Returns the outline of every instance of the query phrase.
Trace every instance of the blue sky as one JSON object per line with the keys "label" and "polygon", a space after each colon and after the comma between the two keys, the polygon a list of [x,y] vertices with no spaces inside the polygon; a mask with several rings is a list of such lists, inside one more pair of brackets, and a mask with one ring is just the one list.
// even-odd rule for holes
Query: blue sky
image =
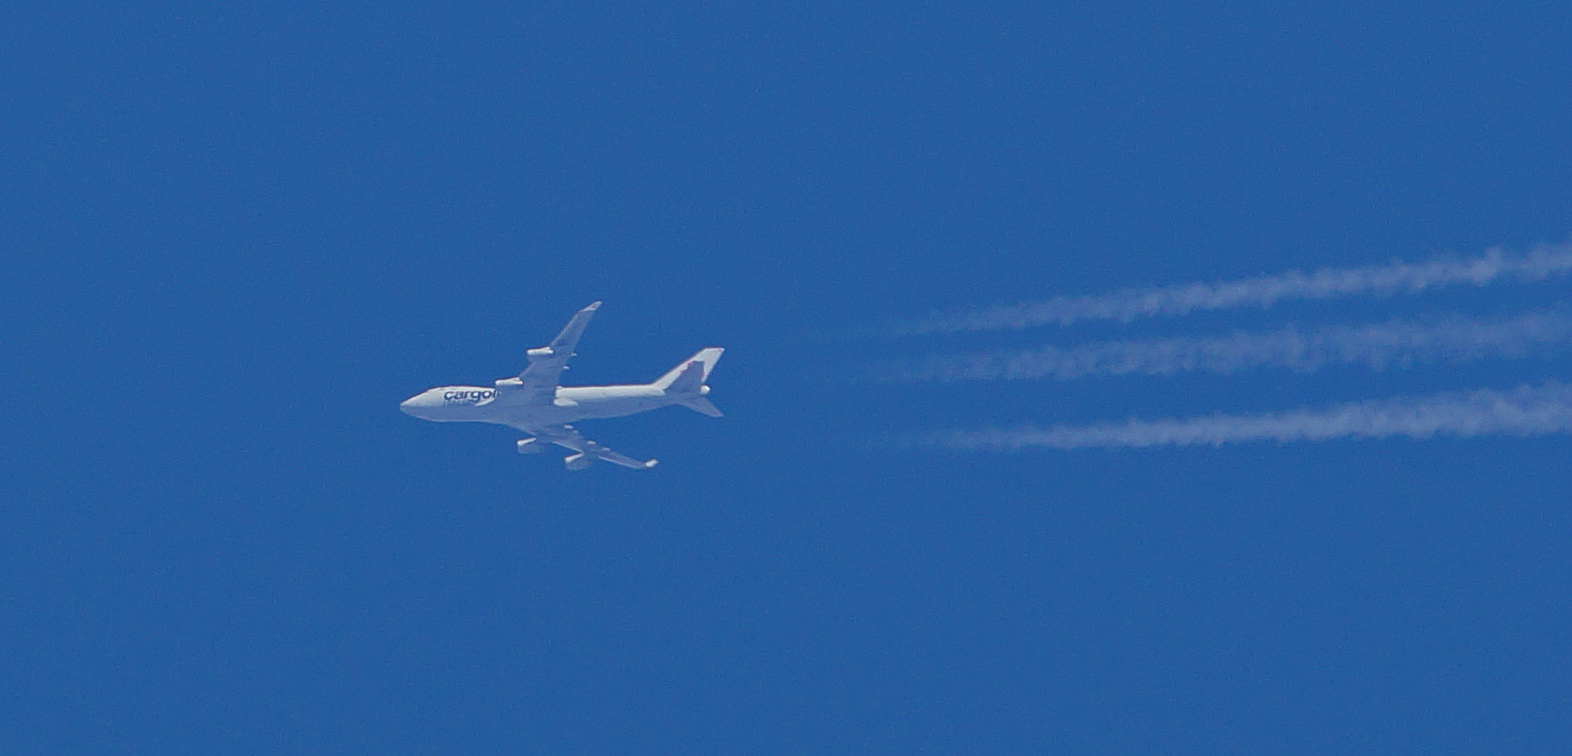
{"label": "blue sky", "polygon": [[[1567,375],[1565,353],[1374,371],[1364,367],[886,386],[856,379],[884,364],[939,354],[1444,318],[1489,319],[1566,306],[1567,279],[1003,332],[874,338],[854,332],[932,313],[1164,285],[1532,249],[1572,234],[1572,53],[1564,42],[1572,11],[1556,4],[1095,4],[472,4],[247,5],[23,2],[0,9],[0,225],[10,264],[0,286],[0,375],[13,398],[0,439],[0,732],[17,753],[1554,753],[1568,742],[1572,572],[1567,436],[1364,440],[1117,450],[969,452],[898,448],[888,438],[940,429],[1251,413],[1540,383]],[[518,457],[504,429],[418,423],[396,404],[429,386],[509,377],[578,307],[605,300],[567,378],[578,384],[652,379],[702,345],[729,349],[711,381],[723,421],[676,409],[585,427],[599,440],[661,468],[567,473],[554,458]]]}

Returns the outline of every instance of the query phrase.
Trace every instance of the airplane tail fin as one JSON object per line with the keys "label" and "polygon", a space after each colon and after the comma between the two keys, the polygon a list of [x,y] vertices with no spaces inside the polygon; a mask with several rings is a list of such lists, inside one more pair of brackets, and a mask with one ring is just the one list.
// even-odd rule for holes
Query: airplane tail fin
{"label": "airplane tail fin", "polygon": [[673,393],[692,391],[696,393],[703,385],[723,352],[723,348],[713,347],[701,350],[666,373],[651,385]]}
{"label": "airplane tail fin", "polygon": [[722,417],[721,411],[704,396],[709,392],[705,382],[723,352],[722,348],[711,347],[702,350],[664,375],[652,384],[668,394],[679,398],[677,403],[711,417]]}

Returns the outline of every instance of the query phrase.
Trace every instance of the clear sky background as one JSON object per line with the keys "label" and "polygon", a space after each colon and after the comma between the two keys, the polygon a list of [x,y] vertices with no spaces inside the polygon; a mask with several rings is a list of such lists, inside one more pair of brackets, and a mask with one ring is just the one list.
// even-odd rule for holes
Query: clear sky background
{"label": "clear sky background", "polygon": [[[1566,378],[1566,355],[1375,371],[1357,366],[1049,382],[883,385],[856,379],[890,360],[959,351],[1454,315],[1491,318],[1566,303],[1567,280],[1003,333],[871,338],[853,332],[933,312],[1165,284],[1532,248],[1572,233],[1572,7],[1564,3],[1092,3],[343,3],[16,2],[0,11],[0,377],[9,400],[0,432],[0,734],[6,753],[1077,753],[1563,753],[1572,739],[1572,439],[1497,437],[1003,453],[900,449],[882,439],[939,429],[1258,412]],[[513,376],[580,306],[605,299],[567,378],[571,384],[650,380],[703,345],[729,349],[711,380],[724,420],[676,409],[582,426],[595,438],[661,468],[568,473],[555,457],[518,457],[506,428],[422,423],[397,412],[398,401],[431,386]]]}

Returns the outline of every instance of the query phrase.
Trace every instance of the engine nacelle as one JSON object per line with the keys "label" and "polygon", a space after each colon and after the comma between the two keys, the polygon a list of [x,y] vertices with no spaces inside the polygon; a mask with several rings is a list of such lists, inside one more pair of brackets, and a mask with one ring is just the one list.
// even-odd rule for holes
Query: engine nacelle
{"label": "engine nacelle", "polygon": [[594,460],[581,452],[564,458],[564,464],[568,470],[582,470],[588,468]]}
{"label": "engine nacelle", "polygon": [[538,438],[528,438],[517,441],[517,449],[520,454],[537,454],[542,452],[549,446]]}

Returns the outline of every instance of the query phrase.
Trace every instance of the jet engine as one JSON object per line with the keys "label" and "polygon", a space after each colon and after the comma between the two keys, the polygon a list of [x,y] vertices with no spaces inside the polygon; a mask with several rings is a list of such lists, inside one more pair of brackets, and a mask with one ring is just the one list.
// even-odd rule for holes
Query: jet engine
{"label": "jet engine", "polygon": [[545,451],[547,444],[543,442],[538,438],[521,439],[517,443],[517,449],[520,454],[537,454]]}
{"label": "jet engine", "polygon": [[593,463],[593,458],[587,456],[581,452],[564,458],[564,463],[567,469],[572,470],[582,470],[587,468]]}

